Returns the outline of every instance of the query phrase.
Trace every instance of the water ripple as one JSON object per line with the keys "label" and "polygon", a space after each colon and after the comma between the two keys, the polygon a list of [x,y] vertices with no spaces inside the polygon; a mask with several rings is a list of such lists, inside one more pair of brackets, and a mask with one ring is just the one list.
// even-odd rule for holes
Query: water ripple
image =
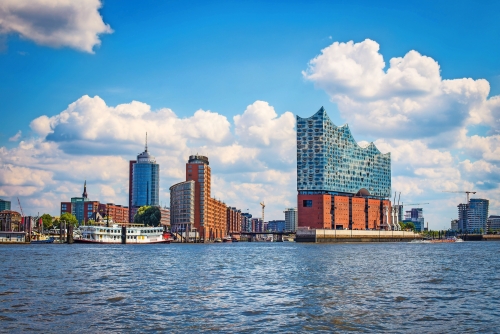
{"label": "water ripple", "polygon": [[0,312],[1,332],[141,332],[170,332],[175,333],[198,332],[302,332],[306,331],[341,332],[495,332],[500,313],[500,260],[484,255],[498,253],[500,243],[467,242],[459,244],[428,245],[402,244],[347,244],[325,245],[285,243],[249,243],[198,245],[173,244],[169,245],[51,245],[1,246],[0,258],[2,269],[0,276]]}

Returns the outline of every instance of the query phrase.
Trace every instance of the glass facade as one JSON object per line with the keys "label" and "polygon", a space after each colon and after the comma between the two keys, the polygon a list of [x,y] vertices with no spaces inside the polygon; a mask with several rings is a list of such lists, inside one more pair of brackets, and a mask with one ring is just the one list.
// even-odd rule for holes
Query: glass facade
{"label": "glass facade", "polygon": [[194,223],[195,207],[195,181],[191,180],[176,184],[170,187],[170,221],[172,232],[182,232],[187,228],[191,229]]}
{"label": "glass facade", "polygon": [[9,201],[5,201],[7,200],[0,199],[0,211],[9,210],[11,210],[11,202]]}
{"label": "glass facade", "polygon": [[149,154],[147,150],[138,156],[137,162],[133,166],[132,179],[132,206],[137,207],[148,205],[153,206],[159,206],[159,166],[156,162],[154,157]]}
{"label": "glass facade", "polygon": [[294,232],[297,230],[298,224],[298,219],[297,208],[288,208],[284,211],[285,215],[285,223],[286,221],[285,227],[285,231],[290,231]]}
{"label": "glass facade", "polygon": [[478,199],[474,198],[469,200],[469,203],[467,215],[467,231],[475,233],[485,233],[487,229],[487,225],[489,206],[489,200],[483,199]]}
{"label": "glass facade", "polygon": [[390,197],[391,189],[391,164],[390,153],[382,154],[372,142],[368,147],[362,148],[355,141],[347,125],[339,127],[333,124],[323,107],[319,111],[309,118],[302,118],[297,115],[297,188],[300,194],[330,193],[335,194],[355,194],[359,192],[363,195],[384,198]]}
{"label": "glass facade", "polygon": [[75,197],[71,198],[71,214],[73,214],[77,219],[80,225],[83,221],[84,221],[86,217],[84,217],[84,205],[87,200],[86,198],[82,197]]}

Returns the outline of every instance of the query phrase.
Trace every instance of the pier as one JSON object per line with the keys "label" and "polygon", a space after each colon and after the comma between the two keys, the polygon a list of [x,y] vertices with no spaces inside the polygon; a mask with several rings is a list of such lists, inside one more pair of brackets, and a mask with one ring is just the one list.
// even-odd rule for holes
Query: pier
{"label": "pier", "polygon": [[330,243],[343,242],[408,242],[415,239],[423,239],[420,234],[409,231],[397,231],[375,230],[342,230],[320,229],[299,229],[296,234],[296,242]]}

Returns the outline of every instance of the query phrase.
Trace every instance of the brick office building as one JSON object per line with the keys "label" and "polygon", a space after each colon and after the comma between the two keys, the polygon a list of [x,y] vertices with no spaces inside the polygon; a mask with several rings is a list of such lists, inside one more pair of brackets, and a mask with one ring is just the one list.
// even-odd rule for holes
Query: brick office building
{"label": "brick office building", "polygon": [[186,165],[186,181],[177,184],[170,187],[171,199],[170,205],[172,230],[183,230],[185,227],[190,229],[195,228],[198,232],[201,240],[206,241],[222,238],[228,235],[237,234],[241,232],[241,210],[232,207],[228,207],[224,202],[211,197],[211,170],[208,157],[199,155],[191,155]]}
{"label": "brick office building", "polygon": [[391,204],[389,198],[391,190],[391,168],[390,153],[382,154],[372,142],[366,147],[360,147],[354,139],[347,125],[338,127],[330,120],[323,107],[319,111],[309,118],[302,118],[297,115],[297,179],[298,201],[298,226],[319,229],[398,229],[390,222]]}

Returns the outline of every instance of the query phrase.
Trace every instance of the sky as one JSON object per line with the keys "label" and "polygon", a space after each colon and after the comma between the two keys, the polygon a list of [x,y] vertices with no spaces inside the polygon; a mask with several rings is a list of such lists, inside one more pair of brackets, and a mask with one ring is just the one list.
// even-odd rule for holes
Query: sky
{"label": "sky", "polygon": [[266,220],[284,219],[283,209],[296,206],[296,176],[295,115],[308,118],[323,106],[336,126],[348,123],[355,139],[361,143],[373,141],[383,153],[392,152],[392,188],[409,207],[422,207],[430,229],[447,229],[467,195],[445,191],[477,191],[473,197],[490,199],[490,214],[500,214],[500,61],[500,24],[496,13],[500,12],[499,1],[436,1],[191,1],[3,0],[0,4],[0,198],[10,200],[16,210],[18,197],[27,216],[45,213],[59,215],[59,203],[81,195],[84,179],[91,200],[128,205],[128,161],[144,150],[145,135],[148,131],[148,147],[160,165],[160,201],[168,207],[170,186],[185,179],[185,164],[190,154],[207,154],[212,170],[212,196],[259,217],[261,200],[266,202]]}

